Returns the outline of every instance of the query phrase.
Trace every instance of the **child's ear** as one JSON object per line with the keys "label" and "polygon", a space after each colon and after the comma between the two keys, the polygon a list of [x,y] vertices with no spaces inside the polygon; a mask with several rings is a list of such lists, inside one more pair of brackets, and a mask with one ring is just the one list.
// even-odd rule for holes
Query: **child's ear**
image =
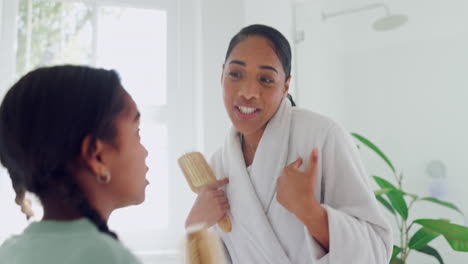
{"label": "child's ear", "polygon": [[107,167],[104,161],[104,156],[108,150],[108,145],[99,139],[95,139],[87,135],[83,141],[81,147],[81,158],[85,164],[90,170],[94,175],[105,175],[108,171]]}

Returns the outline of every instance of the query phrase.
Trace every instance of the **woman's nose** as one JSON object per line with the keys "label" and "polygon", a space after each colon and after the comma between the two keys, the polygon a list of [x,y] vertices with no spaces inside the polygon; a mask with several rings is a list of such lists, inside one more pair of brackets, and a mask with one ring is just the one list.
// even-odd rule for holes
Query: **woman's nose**
{"label": "woman's nose", "polygon": [[259,97],[259,93],[260,91],[257,83],[254,81],[248,80],[250,81],[245,81],[242,85],[240,90],[239,91],[239,95],[243,97],[247,100],[256,99]]}

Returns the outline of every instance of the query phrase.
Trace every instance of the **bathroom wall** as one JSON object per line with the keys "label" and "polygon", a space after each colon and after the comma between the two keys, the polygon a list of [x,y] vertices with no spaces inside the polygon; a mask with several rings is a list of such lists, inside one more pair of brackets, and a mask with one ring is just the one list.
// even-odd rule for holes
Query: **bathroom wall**
{"label": "bathroom wall", "polygon": [[[408,191],[424,196],[437,195],[456,204],[466,214],[468,210],[466,187],[468,183],[468,157],[465,152],[468,147],[468,106],[466,102],[468,95],[468,81],[465,76],[468,68],[468,2],[459,0],[442,1],[428,0],[404,1],[385,1],[392,13],[408,15],[408,24],[389,32],[375,32],[371,24],[386,13],[381,9],[373,9],[350,15],[322,20],[322,12],[337,11],[369,4],[365,1],[301,1],[296,3],[296,23],[299,30],[304,32],[305,40],[297,44],[298,76],[298,92],[301,105],[330,116],[343,125],[351,132],[358,132],[375,142],[389,157],[399,172],[404,173],[404,185]],[[427,217],[448,218],[459,224],[466,224],[461,216],[453,210],[422,202],[415,204],[410,214],[410,219]],[[389,170],[384,163],[364,147],[361,152],[369,174],[382,176],[393,181]],[[446,263],[465,263],[467,258],[466,253],[453,252],[442,237],[433,241]],[[435,172],[427,167],[434,160],[445,167],[445,179],[431,177]],[[412,252],[409,263],[437,263],[436,259]]]}

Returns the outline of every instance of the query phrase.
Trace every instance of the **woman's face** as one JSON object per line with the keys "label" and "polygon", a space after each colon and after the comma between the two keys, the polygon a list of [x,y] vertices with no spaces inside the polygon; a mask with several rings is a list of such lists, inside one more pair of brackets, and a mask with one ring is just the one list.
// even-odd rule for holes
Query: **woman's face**
{"label": "woman's face", "polygon": [[227,112],[233,124],[239,132],[247,136],[252,135],[261,136],[268,122],[276,112],[282,100],[287,94],[289,86],[289,78],[287,79],[281,63],[273,48],[273,44],[266,38],[259,36],[250,36],[237,44],[232,50],[223,67],[222,80],[224,104]]}
{"label": "woman's face", "polygon": [[117,134],[115,140],[116,149],[112,156],[109,168],[112,177],[109,186],[112,190],[113,195],[118,202],[119,207],[143,203],[145,197],[145,189],[148,184],[146,179],[146,175],[148,168],[145,163],[148,153],[144,146],[141,144],[139,132],[140,114],[134,101],[126,92],[124,96],[125,110],[119,116],[115,122],[115,126],[117,130]]}

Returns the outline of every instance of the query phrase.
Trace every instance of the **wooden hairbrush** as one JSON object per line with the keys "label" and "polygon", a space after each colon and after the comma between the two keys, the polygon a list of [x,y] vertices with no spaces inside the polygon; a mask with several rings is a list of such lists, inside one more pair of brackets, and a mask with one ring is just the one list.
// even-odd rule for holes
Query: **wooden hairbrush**
{"label": "wooden hairbrush", "polygon": [[210,231],[202,224],[197,224],[187,228],[187,232],[185,246],[185,264],[225,264],[224,255],[220,240],[218,236],[215,232]]}
{"label": "wooden hairbrush", "polygon": [[[203,156],[200,152],[192,152],[181,156],[178,160],[179,165],[191,189],[196,193],[198,193],[202,187],[215,181],[216,181],[216,177]],[[232,229],[232,225],[229,216],[225,215],[218,223],[218,226],[225,232],[230,232]]]}

